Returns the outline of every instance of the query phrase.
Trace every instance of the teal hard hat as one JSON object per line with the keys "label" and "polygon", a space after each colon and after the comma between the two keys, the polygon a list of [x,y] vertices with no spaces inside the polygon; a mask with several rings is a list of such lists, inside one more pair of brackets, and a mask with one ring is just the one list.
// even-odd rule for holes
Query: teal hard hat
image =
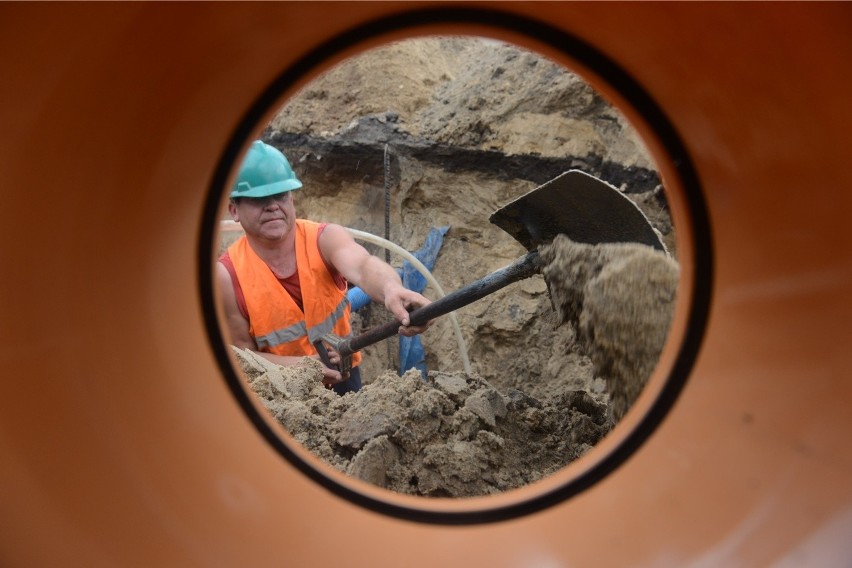
{"label": "teal hard hat", "polygon": [[257,198],[291,191],[302,187],[302,183],[297,178],[288,160],[281,151],[257,139],[252,144],[242,164],[237,178],[233,186],[230,196],[232,198],[244,197]]}

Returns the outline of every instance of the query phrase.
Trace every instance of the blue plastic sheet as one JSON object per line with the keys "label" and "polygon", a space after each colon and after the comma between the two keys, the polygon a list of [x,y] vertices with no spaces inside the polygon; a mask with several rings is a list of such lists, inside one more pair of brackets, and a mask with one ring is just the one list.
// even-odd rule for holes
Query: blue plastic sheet
{"label": "blue plastic sheet", "polygon": [[[427,371],[425,359],[425,354],[420,336],[408,337],[400,336],[400,374],[415,367],[420,371],[423,379],[425,380]],[[428,270],[432,270],[446,234],[450,227],[432,228],[427,236],[424,245],[412,255],[425,266]],[[427,284],[426,278],[409,262],[405,261],[401,270],[396,271],[400,274],[404,286],[408,289],[421,293]],[[347,294],[353,310],[357,310],[370,303],[370,298],[360,288],[354,287]]]}
{"label": "blue plastic sheet", "polygon": [[358,287],[353,287],[348,290],[347,297],[350,303],[352,311],[357,311],[369,304],[371,299],[363,290]]}
{"label": "blue plastic sheet", "polygon": [[[414,367],[420,370],[422,377],[425,381],[427,371],[424,350],[420,336],[408,337],[400,336],[400,374]],[[412,255],[431,271],[433,268],[444,237],[449,227],[431,228],[423,246]],[[402,270],[402,279],[404,287],[417,292],[422,292],[427,283],[426,278],[413,266],[405,260]]]}

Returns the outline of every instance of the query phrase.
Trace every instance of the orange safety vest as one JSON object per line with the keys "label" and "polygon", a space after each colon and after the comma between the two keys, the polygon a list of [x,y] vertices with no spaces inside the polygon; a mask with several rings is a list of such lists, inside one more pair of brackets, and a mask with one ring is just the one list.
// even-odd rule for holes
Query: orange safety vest
{"label": "orange safety vest", "polygon": [[[341,337],[351,336],[350,306],[345,289],[338,288],[320,253],[318,239],[319,223],[297,218],[295,228],[296,265],[303,299],[304,312],[296,303],[272,271],[250,246],[244,235],[227,249],[244,295],[249,318],[250,333],[260,351],[287,356],[309,356],[317,354],[312,342],[330,332]],[[352,367],[361,362],[361,353],[353,353]]]}

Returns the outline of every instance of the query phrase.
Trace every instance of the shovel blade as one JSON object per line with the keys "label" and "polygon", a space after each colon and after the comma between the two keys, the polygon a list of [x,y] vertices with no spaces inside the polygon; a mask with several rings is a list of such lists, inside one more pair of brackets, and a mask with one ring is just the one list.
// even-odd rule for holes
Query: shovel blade
{"label": "shovel blade", "polygon": [[638,206],[614,187],[595,177],[578,170],[569,170],[508,204],[491,215],[489,220],[515,238],[528,250],[535,250],[539,245],[552,241],[558,233],[564,234],[574,241],[587,244],[614,242],[634,242],[647,245],[664,252],[665,248],[658,234]]}

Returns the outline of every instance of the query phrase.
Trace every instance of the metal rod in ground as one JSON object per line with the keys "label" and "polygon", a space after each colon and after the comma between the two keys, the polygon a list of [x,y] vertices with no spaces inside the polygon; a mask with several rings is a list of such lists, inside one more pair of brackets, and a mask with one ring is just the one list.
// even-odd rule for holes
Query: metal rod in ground
{"label": "metal rod in ground", "polygon": [[[390,160],[389,156],[388,145],[385,143],[383,160],[384,172],[384,237],[386,241],[390,241]],[[390,341],[386,345],[386,349],[389,367],[396,367],[393,357],[394,347]],[[385,262],[390,264],[390,250],[385,249]]]}
{"label": "metal rod in ground", "polygon": [[[390,239],[390,192],[391,188],[390,179],[390,158],[387,144],[385,144],[384,149],[384,215],[385,231],[384,238],[389,241]],[[387,263],[390,263],[390,251],[386,249],[385,252],[385,259]]]}

